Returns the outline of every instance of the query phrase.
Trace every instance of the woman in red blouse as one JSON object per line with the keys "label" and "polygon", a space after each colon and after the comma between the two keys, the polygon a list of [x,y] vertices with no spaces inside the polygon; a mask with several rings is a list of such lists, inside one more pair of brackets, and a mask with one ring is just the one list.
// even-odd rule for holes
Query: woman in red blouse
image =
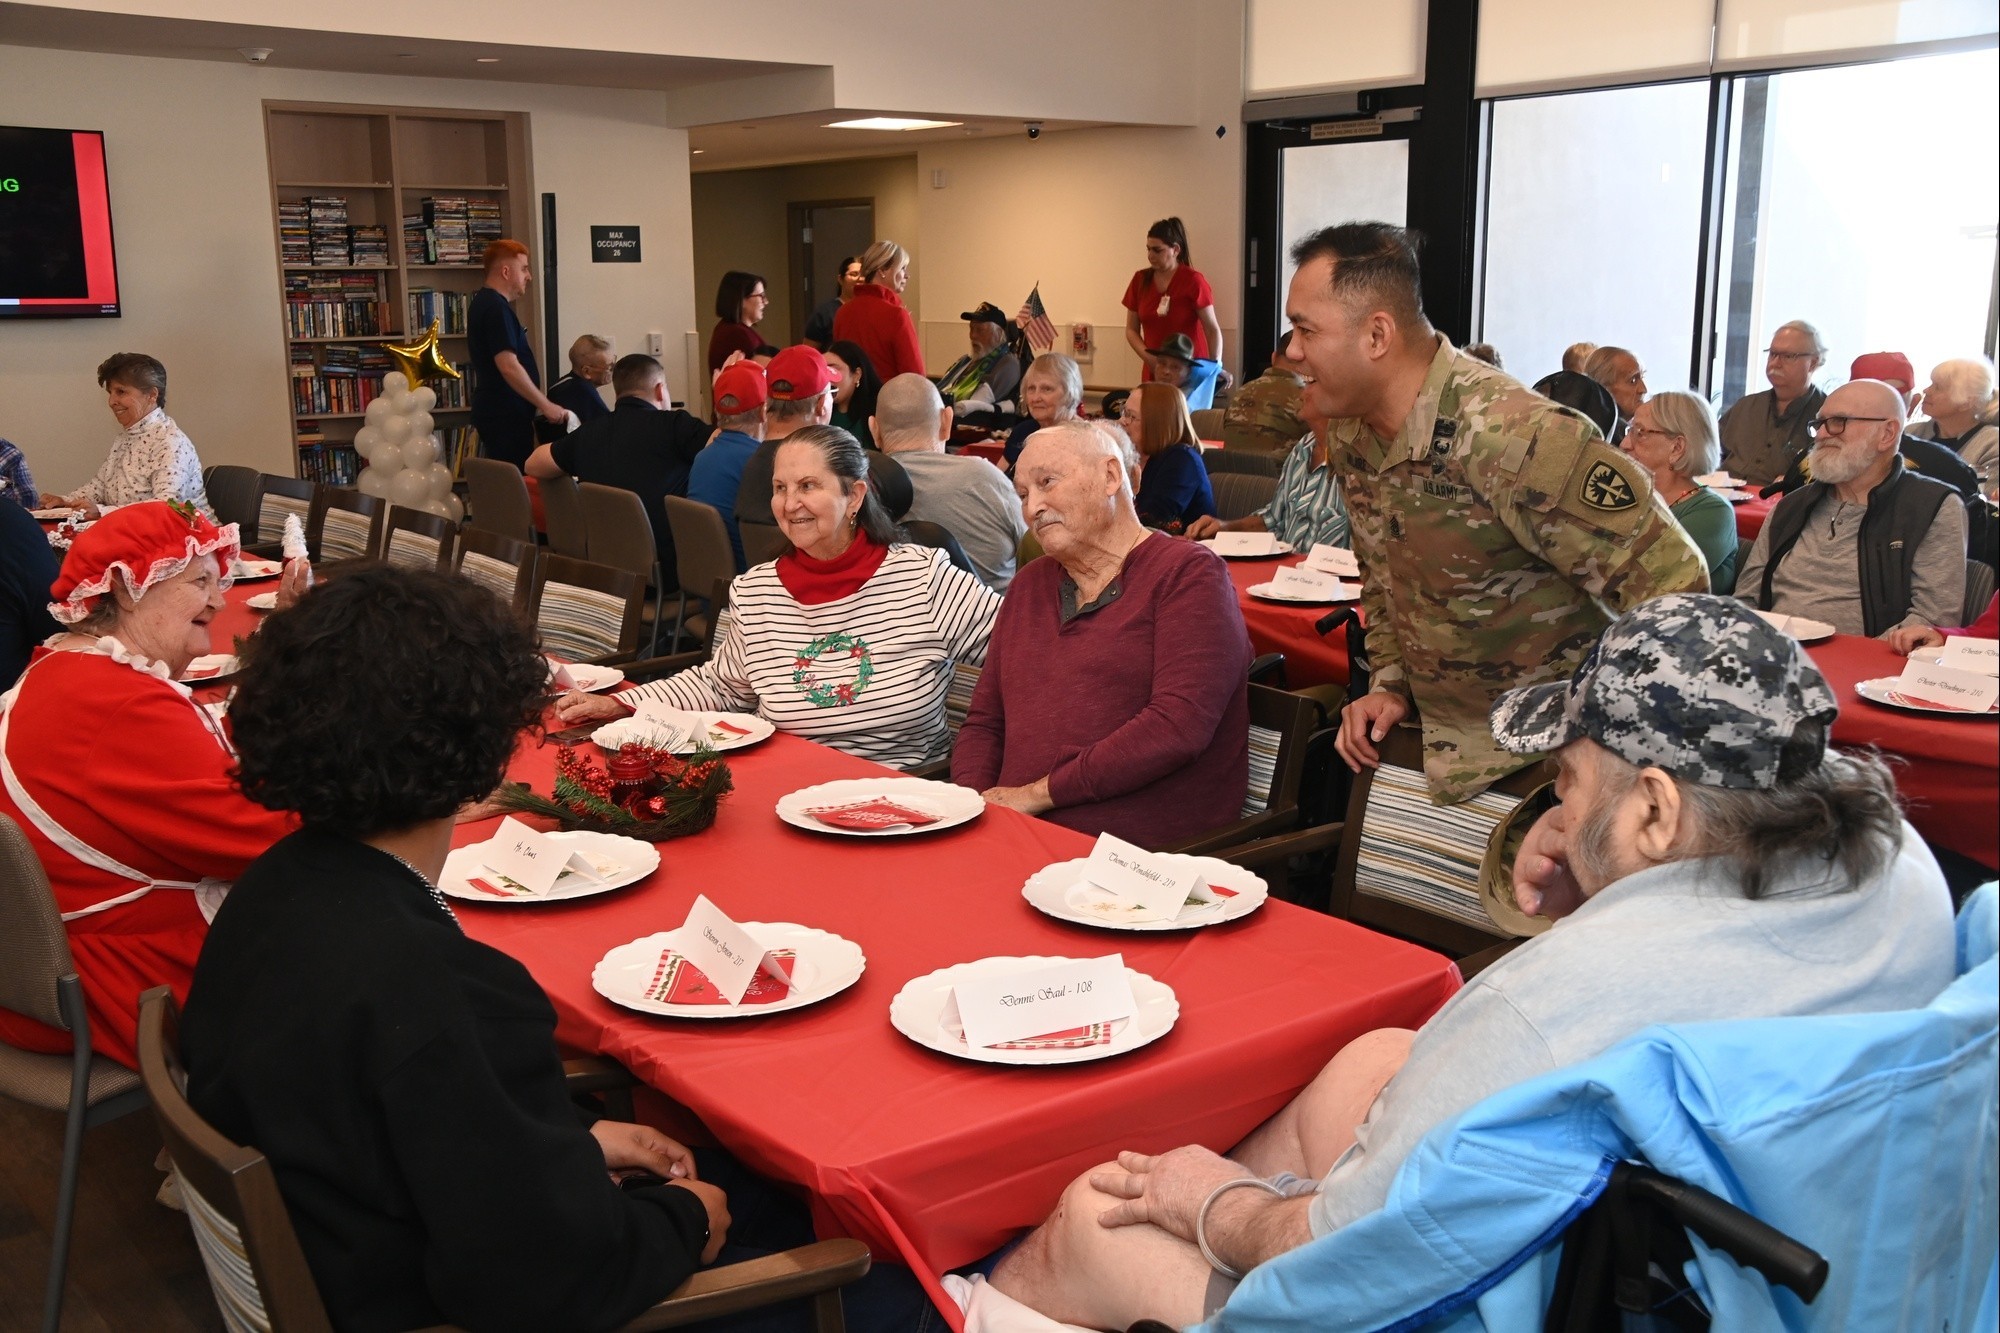
{"label": "woman in red blouse", "polygon": [[908,283],[910,257],[905,249],[893,241],[877,240],[860,257],[864,279],[834,317],[833,338],[858,344],[883,384],[903,373],[925,374],[924,362],[913,319],[899,296]]}
{"label": "woman in red blouse", "polygon": [[[1210,286],[1204,275],[1190,266],[1185,226],[1177,216],[1157,221],[1148,231],[1146,245],[1148,266],[1135,272],[1121,301],[1128,311],[1126,335],[1128,343],[1145,364],[1144,380],[1155,379],[1149,348],[1161,347],[1177,333],[1192,340],[1196,359],[1222,360],[1222,336]],[[1217,379],[1219,387],[1228,388],[1233,378],[1223,369]]]}
{"label": "woman in red blouse", "polygon": [[725,273],[719,284],[715,306],[718,323],[712,332],[708,347],[708,362],[711,375],[719,371],[733,352],[740,352],[747,358],[766,340],[753,328],[762,318],[768,305],[764,279],[755,273],[731,270]]}

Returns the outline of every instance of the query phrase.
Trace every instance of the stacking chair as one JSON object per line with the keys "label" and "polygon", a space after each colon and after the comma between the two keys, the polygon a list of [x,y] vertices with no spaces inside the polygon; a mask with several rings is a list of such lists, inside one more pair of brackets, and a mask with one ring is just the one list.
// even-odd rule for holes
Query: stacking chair
{"label": "stacking chair", "polygon": [[646,585],[641,575],[602,564],[553,555],[544,555],[529,609],[545,650],[569,661],[635,660]]}
{"label": "stacking chair", "polygon": [[675,548],[679,602],[673,641],[675,647],[682,628],[691,627],[698,635],[709,636],[715,606],[708,607],[709,615],[688,616],[687,599],[705,600],[719,583],[726,588],[736,575],[733,551],[720,512],[710,505],[670,494],[664,498],[665,515]]}
{"label": "stacking chair", "polygon": [[1249,686],[1249,779],[1244,804],[1237,820],[1222,828],[1209,831],[1166,849],[1183,854],[1228,855],[1226,849],[1294,829],[1299,821],[1298,796],[1308,740],[1319,727],[1319,707],[1309,698],[1252,682]]}
{"label": "stacking chair", "polygon": [[383,537],[382,555],[385,562],[396,567],[434,569],[442,572],[450,570],[457,526],[447,518],[421,510],[391,505]]}
{"label": "stacking chair", "polygon": [[[952,676],[947,686],[945,701],[946,724],[954,743],[968,714],[971,701],[981,674],[981,668],[962,663],[954,663]],[[908,770],[912,776],[942,780],[948,777],[950,770],[950,755],[942,759]]]}
{"label": "stacking chair", "polygon": [[772,562],[791,549],[789,541],[775,523],[767,520],[746,520],[738,518],[739,537],[743,545],[747,567]]}
{"label": "stacking chair", "polygon": [[535,548],[529,543],[477,528],[463,528],[458,534],[456,546],[457,571],[487,589],[518,613],[527,613],[535,572]]}
{"label": "stacking chair", "polygon": [[[648,652],[658,653],[664,598],[663,577],[654,530],[643,501],[634,491],[593,483],[576,484],[582,516],[589,535],[587,558],[593,563],[628,571],[641,577],[645,591],[658,590],[660,601],[654,604]],[[552,546],[554,519],[550,519]]]}
{"label": "stacking chair", "polygon": [[[254,1149],[235,1144],[209,1125],[185,1099],[186,1073],[178,1052],[178,1010],[167,987],[158,987],[142,996],[139,1039],[140,1075],[152,1101],[211,1286],[227,1327],[239,1333],[330,1333],[331,1324],[295,1232],[270,1161]],[[696,1273],[668,1298],[625,1326],[625,1333],[672,1328],[785,1301],[812,1298],[817,1333],[839,1333],[843,1326],[839,1289],[865,1275],[872,1263],[866,1246],[852,1239],[835,1239]],[[424,1333],[457,1333],[447,1325]],[[588,1086],[571,1077],[572,1090]]]}
{"label": "stacking chair", "polygon": [[246,532],[242,538],[247,553],[275,556],[280,553],[286,518],[296,514],[302,526],[309,518],[315,491],[314,482],[261,473],[255,497],[255,532]]}
{"label": "stacking chair", "polygon": [[1281,473],[1283,458],[1250,449],[1203,449],[1203,460],[1212,479],[1224,474],[1241,474],[1276,479]]}
{"label": "stacking chair", "polygon": [[495,533],[534,545],[536,540],[531,504],[523,474],[514,465],[503,460],[473,457],[464,460],[464,474],[468,487],[468,527]]}
{"label": "stacking chair", "polygon": [[1254,513],[1271,503],[1277,491],[1276,476],[1262,476],[1244,472],[1226,471],[1212,474],[1210,480],[1216,506],[1216,518],[1225,521],[1239,519]]}
{"label": "stacking chair", "polygon": [[351,489],[320,486],[315,493],[305,525],[305,534],[310,557],[315,562],[339,563],[373,559],[379,552],[389,506],[386,500]]}
{"label": "stacking chair", "polygon": [[978,578],[978,571],[956,537],[944,526],[926,520],[907,520],[901,526],[902,536],[912,543],[943,550],[954,566]]}
{"label": "stacking chair", "polygon": [[19,826],[0,815],[0,1008],[69,1032],[74,1043],[71,1055],[49,1055],[0,1045],[0,1094],[44,1110],[67,1114],[44,1304],[43,1333],[55,1333],[59,1325],[84,1131],[144,1107],[147,1098],[136,1073],[93,1053],[82,988],[70,953],[66,933],[43,868]]}
{"label": "stacking chair", "polygon": [[548,549],[556,554],[578,559],[592,559],[588,546],[588,524],[579,491],[579,484],[574,478],[565,475],[539,481]]}
{"label": "stacking chair", "polygon": [[256,469],[238,465],[212,465],[204,470],[203,483],[211,506],[219,523],[237,523],[244,541],[256,539],[259,474]]}
{"label": "stacking chair", "polygon": [[1976,559],[1968,559],[1966,566],[1967,572],[1961,624],[1970,626],[1983,613],[1995,594],[1996,584],[1996,572],[1994,567]]}

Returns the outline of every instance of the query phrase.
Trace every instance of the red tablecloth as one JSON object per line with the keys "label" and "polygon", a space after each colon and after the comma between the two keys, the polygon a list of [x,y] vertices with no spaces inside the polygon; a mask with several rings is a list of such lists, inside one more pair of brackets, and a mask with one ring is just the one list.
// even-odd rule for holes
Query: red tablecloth
{"label": "red tablecloth", "polygon": [[1746,542],[1754,541],[1775,505],[1781,497],[1773,496],[1769,498],[1758,498],[1734,505],[1735,517],[1740,539]]}
{"label": "red tablecloth", "polygon": [[1961,853],[1990,868],[2000,869],[2000,723],[1988,718],[1958,718],[1900,710],[1862,699],[1854,689],[1859,680],[1900,675],[1905,659],[1876,639],[1842,635],[1807,649],[1838,697],[1841,712],[1833,727],[1833,741],[1844,746],[1871,745],[1908,762],[1896,767],[1896,782],[1907,804],[1909,820],[1929,841]]}
{"label": "red tablecloth", "polygon": [[[760,1172],[810,1188],[822,1234],[847,1234],[911,1265],[955,1320],[936,1275],[988,1252],[1047,1213],[1070,1178],[1126,1147],[1154,1151],[1194,1141],[1225,1150],[1293,1096],[1346,1040],[1381,1025],[1418,1025],[1457,988],[1456,968],[1439,955],[1276,901],[1241,923],[1185,934],[1139,934],[1078,928],[1040,915],[1023,901],[1019,888],[1042,865],[1088,852],[1088,838],[998,807],[961,829],[907,839],[867,841],[809,834],[782,824],[772,811],[777,797],[807,784],[883,772],[877,766],[783,734],[732,759],[736,785],[711,831],[662,845],[663,868],[641,884],[596,898],[537,908],[459,905],[465,930],[526,963],[555,1005],[564,1043],[610,1056],[699,1116],[719,1140]],[[1112,954],[1174,988],[1182,1010],[1176,1029],[1149,1047],[1105,1062],[1062,1068],[1005,1068],[959,1061],[914,1045],[888,1024],[889,1001],[908,980],[944,966],[996,954]],[[863,947],[868,969],[854,988],[814,1007],[769,1017],[705,1022],[648,1017],[614,1007],[591,990],[591,968],[612,947],[680,924],[698,891],[740,920],[790,921],[835,931]],[[554,750],[530,745],[517,757],[513,772],[546,792]],[[489,820],[459,829],[459,845],[491,835]]]}
{"label": "red tablecloth", "polygon": [[982,458],[1004,468],[1005,464],[1005,441],[988,440],[968,443],[960,446],[959,452],[963,455]]}
{"label": "red tablecloth", "polygon": [[1255,653],[1283,652],[1287,660],[1287,686],[1294,689],[1316,685],[1349,683],[1349,663],[1344,629],[1326,637],[1316,633],[1315,624],[1330,612],[1339,608],[1334,605],[1298,605],[1270,602],[1249,596],[1247,588],[1271,581],[1277,568],[1301,563],[1305,557],[1296,555],[1275,559],[1229,560],[1230,573]]}

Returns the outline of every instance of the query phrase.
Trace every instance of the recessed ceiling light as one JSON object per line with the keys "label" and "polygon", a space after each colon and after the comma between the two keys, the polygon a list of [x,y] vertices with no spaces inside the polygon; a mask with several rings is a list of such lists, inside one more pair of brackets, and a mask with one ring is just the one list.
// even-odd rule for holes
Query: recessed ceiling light
{"label": "recessed ceiling light", "polygon": [[476,59],[476,63],[500,63],[500,57],[480,57]]}
{"label": "recessed ceiling light", "polygon": [[867,117],[828,124],[823,128],[832,128],[889,131],[906,131],[953,127],[963,124],[954,121],[892,117]]}

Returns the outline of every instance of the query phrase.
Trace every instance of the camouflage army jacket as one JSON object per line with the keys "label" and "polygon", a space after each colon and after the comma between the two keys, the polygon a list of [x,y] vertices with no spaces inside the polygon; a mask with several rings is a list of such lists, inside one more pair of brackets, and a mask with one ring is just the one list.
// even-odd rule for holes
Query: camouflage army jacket
{"label": "camouflage army jacket", "polygon": [[1285,456],[1309,429],[1300,416],[1305,386],[1301,377],[1273,366],[1255,379],[1234,389],[1225,410],[1222,432],[1227,447],[1254,451],[1274,456]]}
{"label": "camouflage army jacket", "polygon": [[1338,468],[1352,523],[1352,543],[1364,570],[1363,601],[1373,687],[1410,697],[1423,724],[1426,773],[1434,802],[1456,804],[1538,758],[1505,753],[1493,740],[1488,715],[1499,694],[1514,687],[1567,678],[1612,617],[1664,592],[1707,591],[1706,565],[1636,462],[1605,444],[1595,427],[1441,339],[1429,373],[1399,436],[1385,442],[1357,418],[1333,422],[1331,457]]}

